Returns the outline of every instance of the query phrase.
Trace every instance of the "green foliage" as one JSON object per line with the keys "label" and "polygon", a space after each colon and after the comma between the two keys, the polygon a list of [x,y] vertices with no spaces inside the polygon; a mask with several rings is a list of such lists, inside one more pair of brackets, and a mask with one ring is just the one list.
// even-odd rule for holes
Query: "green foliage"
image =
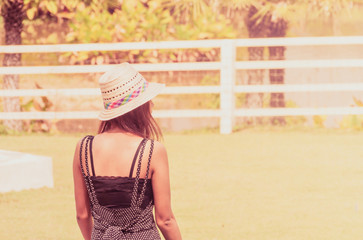
{"label": "green foliage", "polygon": [[[122,9],[116,9],[111,13],[102,7],[97,1],[93,2],[88,6],[84,4],[79,4],[76,12],[70,24],[69,32],[67,33],[65,41],[69,43],[85,43],[108,42],[132,42],[170,40],[172,19],[168,11],[159,8],[156,1],[152,2],[147,6],[138,1],[132,1],[128,0],[123,2]],[[148,57],[155,58],[156,54],[152,51],[143,51],[136,50],[132,51],[112,53],[96,52],[68,53],[62,55],[62,61],[69,61],[73,64],[100,64],[112,62],[127,61],[133,62],[140,61]]]}
{"label": "green foliage", "polygon": [[[191,20],[184,23],[179,22],[174,13],[175,7],[166,5],[164,0],[135,1],[131,0],[120,1],[116,0],[90,0],[86,1],[76,0],[63,1],[59,0],[26,0],[24,9],[26,17],[24,21],[24,30],[22,34],[25,44],[44,44],[77,43],[120,42],[162,41],[175,40],[189,40],[219,38],[232,38],[237,36],[229,20],[223,16],[215,13],[212,8],[205,4],[198,11],[202,10],[203,14],[197,14],[193,11],[194,16]],[[117,63],[122,61],[137,62],[163,62],[208,60],[213,61],[219,59],[219,52],[213,49],[198,49],[194,50],[171,51],[167,50],[156,50],[113,52],[90,52],[68,53],[61,54],[59,58],[60,63],[83,64],[96,64]]]}
{"label": "green foliage", "polygon": [[[220,94],[204,94],[204,98],[203,98],[196,102],[200,109],[219,109],[220,107]],[[220,84],[219,81],[219,75],[205,75],[201,81],[200,85],[210,85],[216,85]]]}
{"label": "green foliage", "polygon": [[314,126],[315,126],[319,128],[323,128],[325,127],[324,122],[326,121],[327,117],[324,115],[314,115],[313,118]]}
{"label": "green foliage", "polygon": [[[285,116],[282,118],[284,118],[286,125],[283,127],[290,128],[299,128],[304,127],[308,119],[304,116]],[[258,121],[254,124],[260,127],[269,127],[274,126],[274,118],[272,117],[258,117]],[[263,108],[270,108],[269,101],[270,103],[270,96],[269,94],[265,94],[263,101]],[[295,102],[291,100],[288,100],[285,102],[286,108],[298,108],[298,106]],[[242,93],[236,96],[238,97],[236,101],[240,101],[239,105],[244,104],[245,102],[246,94]],[[243,127],[245,127],[249,125],[248,123],[247,125]],[[239,103],[237,102],[236,106]]]}
{"label": "green foliage", "polygon": [[[42,19],[46,22],[52,19],[71,19],[78,6],[86,4],[89,5],[90,1],[74,0],[24,0],[24,11],[27,19],[30,20]],[[99,3],[107,6],[107,1],[103,0],[98,0]]]}
{"label": "green foliage", "polygon": [[161,6],[166,9],[170,9],[173,14],[174,18],[180,23],[185,23],[193,21],[198,16],[204,14],[204,12],[208,11],[209,7],[208,5],[210,1],[206,0],[185,0],[181,1],[169,0],[161,0]]}
{"label": "green foliage", "polygon": [[310,14],[321,15],[325,17],[330,17],[338,15],[336,14],[340,14],[343,12],[348,12],[348,13],[361,4],[362,4],[362,0],[307,0],[309,1],[303,0],[298,0],[299,6],[304,6],[308,10]]}
{"label": "green foliage", "polygon": [[[197,16],[190,21],[184,24],[179,22],[172,16],[170,8],[162,7],[162,0],[149,1],[145,4],[139,1],[124,0],[120,9],[116,9],[111,13],[103,8],[100,3],[92,2],[88,7],[84,4],[79,4],[76,12],[69,25],[70,27],[65,39],[69,43],[120,42],[166,41],[169,40],[188,40],[224,38],[232,38],[236,36],[235,31],[228,20],[223,16],[217,15],[208,7],[204,13]],[[121,61],[140,62],[195,61],[202,59],[212,61],[218,59],[219,55],[214,49],[199,49],[197,50],[172,51],[166,50],[155,51],[149,50],[142,51],[136,50],[124,52],[109,53],[97,52],[69,53],[61,55],[64,61],[69,61],[74,64],[79,64],[92,63],[90,64],[116,63]]]}
{"label": "green foliage", "polygon": [[[31,99],[24,102],[24,98],[20,99],[22,103],[21,106],[21,110],[26,112],[33,111],[40,111],[44,112],[52,110],[53,104],[48,97],[43,96],[39,98],[31,98]],[[51,131],[51,122],[47,120],[24,120],[23,123],[24,130],[28,132],[47,132]],[[40,89],[42,88],[36,82],[36,86],[39,90]]]}
{"label": "green foliage", "polygon": [[340,128],[344,129],[359,130],[363,130],[363,115],[347,115],[349,116],[344,116],[341,122],[340,123]]}
{"label": "green foliage", "polygon": [[[307,118],[304,116],[287,116],[285,117],[286,125],[289,126],[297,126],[301,127],[305,125],[307,121]],[[288,101],[286,101],[285,104],[287,108],[296,108],[298,107],[296,103],[290,100]]]}
{"label": "green foliage", "polygon": [[166,40],[165,36],[170,31],[171,21],[171,17],[168,11],[163,9],[158,6],[157,1],[152,1],[147,7],[139,1],[127,0],[123,2],[121,10],[116,9],[112,14],[101,6],[103,5],[95,1],[89,7],[81,3],[77,8],[77,10],[70,24],[70,31],[67,36],[66,41],[69,42],[85,43],[92,42],[114,42],[151,41]]}
{"label": "green foliage", "polygon": [[212,39],[225,38],[236,38],[236,32],[233,27],[229,20],[222,15],[216,15],[213,11],[209,8],[202,14],[194,17],[192,21],[186,24],[179,24],[175,25],[175,39],[182,40]]}
{"label": "green foliage", "polygon": [[[363,115],[347,115],[346,117],[345,115],[340,123],[340,128],[345,129],[359,130],[363,130]],[[353,98],[355,105],[353,106],[362,107],[363,107],[363,101],[354,97]]]}
{"label": "green foliage", "polygon": [[4,125],[2,121],[0,121],[0,135],[5,136],[3,135],[8,135],[10,133],[8,128]]}
{"label": "green foliage", "polygon": [[353,98],[353,99],[355,103],[355,105],[359,107],[363,107],[363,101],[360,100],[354,97]]}
{"label": "green foliage", "polygon": [[246,97],[247,94],[245,93],[236,93],[235,96],[235,104],[236,108],[241,108],[245,107]]}
{"label": "green foliage", "polygon": [[77,5],[82,1],[78,0],[24,0],[24,14],[22,38],[24,44],[57,44],[62,43],[65,33],[68,30],[67,21],[73,18]]}

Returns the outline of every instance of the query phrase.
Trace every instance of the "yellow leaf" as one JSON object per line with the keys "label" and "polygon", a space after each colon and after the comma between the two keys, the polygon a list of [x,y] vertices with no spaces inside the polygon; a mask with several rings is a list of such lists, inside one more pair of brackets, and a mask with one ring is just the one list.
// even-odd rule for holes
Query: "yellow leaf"
{"label": "yellow leaf", "polygon": [[132,50],[128,53],[135,55],[137,55],[141,52],[138,50]]}
{"label": "yellow leaf", "polygon": [[56,4],[52,1],[48,1],[46,2],[45,3],[46,7],[49,12],[55,15],[57,14],[57,8]]}
{"label": "yellow leaf", "polygon": [[315,126],[320,127],[324,127],[324,123],[326,119],[326,116],[315,115],[314,114],[313,119]]}
{"label": "yellow leaf", "polygon": [[37,10],[37,9],[33,7],[33,8],[28,9],[26,12],[26,14],[29,19],[29,20],[33,20],[36,12]]}
{"label": "yellow leaf", "polygon": [[96,60],[96,64],[99,65],[103,64],[104,62],[104,57],[102,56],[97,56]]}
{"label": "yellow leaf", "polygon": [[353,97],[355,104],[360,107],[363,107],[363,102],[360,100],[354,97]]}
{"label": "yellow leaf", "polygon": [[213,37],[211,33],[205,32],[201,32],[200,34],[199,32],[198,39],[205,39],[212,38]]}
{"label": "yellow leaf", "polygon": [[71,10],[77,7],[78,1],[72,0],[65,0],[67,1],[62,1],[62,4],[69,10]]}
{"label": "yellow leaf", "polygon": [[71,32],[66,35],[66,40],[67,42],[71,42],[75,40],[76,38],[76,34],[73,32]]}
{"label": "yellow leaf", "polygon": [[77,5],[77,10],[79,11],[83,11],[86,7],[84,3],[82,2]]}
{"label": "yellow leaf", "polygon": [[42,107],[39,102],[34,99],[33,105],[35,110],[38,111],[42,111]]}
{"label": "yellow leaf", "polygon": [[47,40],[47,44],[48,43],[56,44],[58,42],[58,38],[57,33],[53,33],[48,36],[46,42]]}
{"label": "yellow leaf", "polygon": [[27,29],[27,32],[31,34],[35,34],[36,33],[35,29],[33,25],[29,25]]}
{"label": "yellow leaf", "polygon": [[72,13],[62,12],[63,13],[58,13],[58,17],[60,18],[69,19],[71,19],[74,15],[73,11]]}
{"label": "yellow leaf", "polygon": [[126,2],[125,0],[122,4],[122,7],[128,9],[130,11],[133,9],[135,9],[137,4],[136,5],[137,1],[135,4],[135,1],[126,0]]}

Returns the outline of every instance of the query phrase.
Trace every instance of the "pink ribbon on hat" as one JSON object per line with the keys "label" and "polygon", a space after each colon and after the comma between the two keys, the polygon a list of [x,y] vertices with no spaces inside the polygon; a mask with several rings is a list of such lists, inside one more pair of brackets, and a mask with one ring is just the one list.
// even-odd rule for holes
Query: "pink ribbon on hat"
{"label": "pink ribbon on hat", "polygon": [[144,84],[137,89],[135,91],[128,95],[120,99],[113,102],[107,103],[104,104],[104,108],[107,110],[110,110],[116,108],[129,102],[140,95],[143,91],[144,92],[148,85],[148,82],[146,81],[144,81]]}

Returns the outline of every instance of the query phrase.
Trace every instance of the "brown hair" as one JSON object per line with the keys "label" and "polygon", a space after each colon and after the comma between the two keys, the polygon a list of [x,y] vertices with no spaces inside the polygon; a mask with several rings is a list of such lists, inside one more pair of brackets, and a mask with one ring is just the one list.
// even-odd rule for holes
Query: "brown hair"
{"label": "brown hair", "polygon": [[149,138],[159,140],[162,138],[162,133],[160,128],[155,120],[151,114],[151,101],[150,101],[129,112],[125,114],[110,120],[100,122],[98,133],[102,133],[107,131],[115,127],[126,132],[131,133],[144,138]]}

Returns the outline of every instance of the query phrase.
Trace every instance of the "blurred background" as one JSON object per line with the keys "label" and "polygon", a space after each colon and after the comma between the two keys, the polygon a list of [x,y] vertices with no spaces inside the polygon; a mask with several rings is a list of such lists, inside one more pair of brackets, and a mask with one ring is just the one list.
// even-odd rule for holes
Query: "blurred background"
{"label": "blurred background", "polygon": [[[85,134],[96,134],[98,126],[97,114],[102,105],[97,79],[115,64],[130,62],[148,81],[166,83],[167,89],[154,100],[154,115],[165,133],[164,141],[171,161],[173,205],[185,239],[360,239],[363,234],[363,180],[362,176],[363,96],[363,0],[89,0],[0,0],[0,79],[2,87],[0,91],[0,149],[52,157],[54,186],[0,192],[0,239],[81,239],[75,220],[71,166],[75,144]],[[0,156],[0,174],[5,163]],[[0,185],[8,183],[9,179],[1,178]]]}

